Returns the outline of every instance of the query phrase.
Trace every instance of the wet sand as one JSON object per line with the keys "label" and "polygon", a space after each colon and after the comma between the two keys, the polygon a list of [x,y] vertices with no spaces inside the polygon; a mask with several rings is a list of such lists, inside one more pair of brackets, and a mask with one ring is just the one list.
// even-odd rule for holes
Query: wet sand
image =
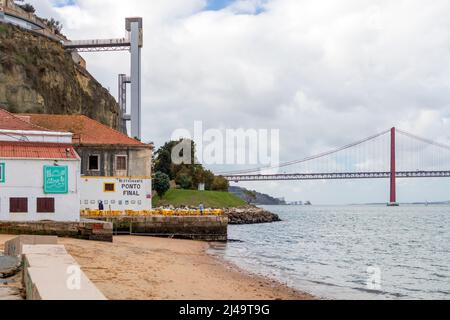
{"label": "wet sand", "polygon": [[[67,250],[77,261],[87,275],[105,295],[108,299],[119,300],[178,300],[182,299],[193,300],[292,300],[314,299],[310,295],[299,292],[277,282],[261,277],[251,275],[207,253],[209,244],[202,242],[146,237],[123,236],[114,238],[114,243],[107,243],[59,238],[59,244],[65,245]],[[0,251],[4,242],[13,237],[0,235]]]}

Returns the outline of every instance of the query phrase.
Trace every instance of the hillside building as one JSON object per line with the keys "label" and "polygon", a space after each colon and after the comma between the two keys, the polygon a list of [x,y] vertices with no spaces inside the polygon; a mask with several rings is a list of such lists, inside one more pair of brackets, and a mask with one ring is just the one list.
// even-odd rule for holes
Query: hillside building
{"label": "hillside building", "polygon": [[83,115],[58,115],[36,114],[24,114],[20,115],[22,119],[36,125],[58,131],[65,132],[69,132],[73,134],[73,143],[77,152],[81,158],[81,175],[91,177],[151,177],[151,163],[153,146],[149,144],[145,144]]}
{"label": "hillside building", "polygon": [[[0,23],[4,23],[20,27],[33,33],[40,36],[43,36],[57,42],[61,43],[68,40],[54,28],[48,25],[49,24],[45,20],[38,17],[33,13],[27,12],[18,5],[12,0],[0,0]],[[71,55],[74,62],[83,69],[87,67],[85,59],[76,51],[72,51]]]}
{"label": "hillside building", "polygon": [[67,132],[56,132],[27,122],[0,108],[0,221],[37,221],[41,220],[64,221],[80,221],[80,169],[81,161],[72,144],[72,134]]}
{"label": "hillside building", "polygon": [[28,12],[23,9],[12,0],[0,0],[0,22],[6,23],[18,26],[36,33],[47,37],[57,41],[64,40],[64,38],[53,28],[48,25],[44,19],[38,18],[33,12]]}

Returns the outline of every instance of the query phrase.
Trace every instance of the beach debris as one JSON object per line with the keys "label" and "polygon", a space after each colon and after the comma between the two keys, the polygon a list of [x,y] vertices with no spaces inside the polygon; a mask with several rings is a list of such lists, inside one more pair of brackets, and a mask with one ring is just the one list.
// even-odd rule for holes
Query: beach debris
{"label": "beach debris", "polygon": [[11,277],[17,274],[20,270],[21,265],[21,261],[18,257],[4,256],[0,256],[0,278],[4,279],[7,278]]}
{"label": "beach debris", "polygon": [[16,288],[2,287],[0,287],[0,301],[19,300],[23,300],[21,296],[20,290]]}

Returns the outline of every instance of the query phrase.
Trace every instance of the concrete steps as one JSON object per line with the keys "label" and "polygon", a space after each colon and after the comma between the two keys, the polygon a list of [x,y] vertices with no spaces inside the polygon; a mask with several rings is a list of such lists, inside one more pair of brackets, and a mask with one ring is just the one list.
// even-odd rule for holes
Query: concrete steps
{"label": "concrete steps", "polygon": [[[31,237],[22,236],[14,239],[5,244],[5,248],[9,248],[9,254],[18,254],[22,256],[23,274],[23,282],[27,300],[108,300],[84,273],[76,261],[67,251],[63,245],[51,244],[45,244],[49,242],[54,242],[54,238],[45,237],[41,238],[37,236]],[[40,242],[44,242],[44,244],[35,244]]]}

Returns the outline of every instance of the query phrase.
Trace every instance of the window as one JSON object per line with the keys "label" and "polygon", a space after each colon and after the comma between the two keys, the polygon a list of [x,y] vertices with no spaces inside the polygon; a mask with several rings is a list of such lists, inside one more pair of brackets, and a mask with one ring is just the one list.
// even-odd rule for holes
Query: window
{"label": "window", "polygon": [[28,198],[10,198],[10,213],[28,213]]}
{"label": "window", "polygon": [[127,156],[116,156],[116,170],[121,171],[126,171],[127,169]]}
{"label": "window", "polygon": [[55,199],[53,198],[37,198],[37,212],[40,213],[54,213],[55,211]]}
{"label": "window", "polygon": [[104,183],[104,192],[115,192],[115,183]]}
{"label": "window", "polygon": [[0,163],[0,183],[4,183],[5,181],[5,163]]}
{"label": "window", "polygon": [[91,171],[100,171],[100,156],[98,155],[90,155],[88,161],[88,170]]}

